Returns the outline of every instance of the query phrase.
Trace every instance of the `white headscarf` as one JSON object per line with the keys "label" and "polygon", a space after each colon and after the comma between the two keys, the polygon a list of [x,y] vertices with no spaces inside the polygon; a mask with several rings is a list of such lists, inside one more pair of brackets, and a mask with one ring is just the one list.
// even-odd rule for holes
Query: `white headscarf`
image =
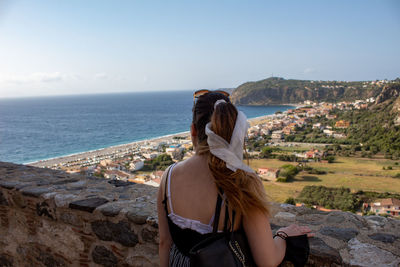
{"label": "white headscarf", "polygon": [[[249,126],[247,119],[244,113],[240,111],[238,111],[237,117],[234,129],[232,135],[230,144],[223,138],[214,133],[211,129],[211,122],[207,123],[205,130],[206,135],[208,136],[207,141],[211,154],[226,162],[226,167],[235,172],[238,168],[247,172],[254,172],[249,166],[243,163],[243,150],[244,138],[247,133],[247,130]],[[214,108],[221,103],[226,103],[226,101],[222,99],[215,101]]]}

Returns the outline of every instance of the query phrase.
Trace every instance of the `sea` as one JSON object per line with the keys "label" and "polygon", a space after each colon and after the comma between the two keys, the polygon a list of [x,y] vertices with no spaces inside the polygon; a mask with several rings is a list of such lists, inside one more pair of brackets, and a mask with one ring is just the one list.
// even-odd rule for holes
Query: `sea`
{"label": "sea", "polygon": [[[32,162],[128,143],[188,131],[191,123],[191,112],[193,104],[193,91],[173,91],[171,92],[144,92],[65,96],[14,98],[0,99],[0,161],[26,164]],[[295,107],[286,105],[276,105],[272,106],[237,106],[242,111],[250,118],[273,114],[277,111],[284,111]]]}

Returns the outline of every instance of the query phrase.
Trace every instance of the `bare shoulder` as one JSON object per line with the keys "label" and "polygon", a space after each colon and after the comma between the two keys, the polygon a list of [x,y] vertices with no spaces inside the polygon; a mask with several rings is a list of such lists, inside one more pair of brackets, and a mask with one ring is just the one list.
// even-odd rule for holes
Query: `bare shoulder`
{"label": "bare shoulder", "polygon": [[173,172],[175,176],[178,175],[183,174],[194,169],[198,167],[199,163],[197,157],[191,157],[189,158],[184,160],[176,163],[173,169]]}

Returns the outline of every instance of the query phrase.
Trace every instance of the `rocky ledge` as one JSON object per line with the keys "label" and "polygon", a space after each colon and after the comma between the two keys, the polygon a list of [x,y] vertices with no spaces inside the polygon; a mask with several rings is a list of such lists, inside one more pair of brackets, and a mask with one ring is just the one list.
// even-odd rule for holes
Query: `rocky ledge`
{"label": "rocky ledge", "polygon": [[[70,174],[59,171],[0,162],[0,266],[153,266],[158,265],[158,221],[156,213],[156,196],[157,188],[145,185],[87,177],[76,174]],[[306,208],[280,204],[272,204],[271,226],[274,231],[279,228],[294,223],[309,226],[316,234],[310,241],[311,252],[308,266],[400,266],[400,221],[377,216],[362,217],[346,212],[323,212]]]}
{"label": "rocky ledge", "polygon": [[310,250],[309,266],[399,266],[400,262],[400,221],[394,219],[377,216],[359,216],[349,212],[334,211],[332,212],[325,212],[304,207],[297,207],[285,204],[274,204],[272,207],[274,216],[271,220],[272,229],[274,230],[292,223],[309,226],[315,234],[315,237],[309,239],[311,252]]}

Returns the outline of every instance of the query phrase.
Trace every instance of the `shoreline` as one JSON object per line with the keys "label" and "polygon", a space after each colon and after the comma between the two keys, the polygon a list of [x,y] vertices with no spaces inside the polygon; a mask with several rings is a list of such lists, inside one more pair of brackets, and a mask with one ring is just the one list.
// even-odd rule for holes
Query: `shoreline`
{"label": "shoreline", "polygon": [[62,163],[72,162],[79,159],[86,158],[90,158],[103,156],[113,154],[135,148],[139,146],[144,145],[150,142],[161,141],[175,137],[183,137],[189,134],[189,130],[184,132],[177,133],[160,136],[152,138],[135,141],[128,143],[121,144],[97,149],[70,154],[64,156],[56,157],[51,158],[33,162],[23,163],[23,165],[27,165],[31,166],[40,167],[52,165],[56,165]]}
{"label": "shoreline", "polygon": [[[24,163],[22,165],[26,165],[38,167],[52,166],[57,165],[61,163],[66,163],[75,161],[79,159],[87,158],[91,158],[109,155],[124,151],[128,151],[129,149],[133,149],[139,146],[145,145],[146,143],[158,141],[162,141],[167,139],[171,139],[175,137],[185,137],[189,136],[190,132],[185,130],[184,132],[180,132],[157,137],[140,140],[113,146],[105,147],[93,150],[86,151],[75,153],[65,155],[32,162]],[[262,121],[273,118],[276,114],[269,114],[248,119],[248,121],[251,126],[262,123]]]}

